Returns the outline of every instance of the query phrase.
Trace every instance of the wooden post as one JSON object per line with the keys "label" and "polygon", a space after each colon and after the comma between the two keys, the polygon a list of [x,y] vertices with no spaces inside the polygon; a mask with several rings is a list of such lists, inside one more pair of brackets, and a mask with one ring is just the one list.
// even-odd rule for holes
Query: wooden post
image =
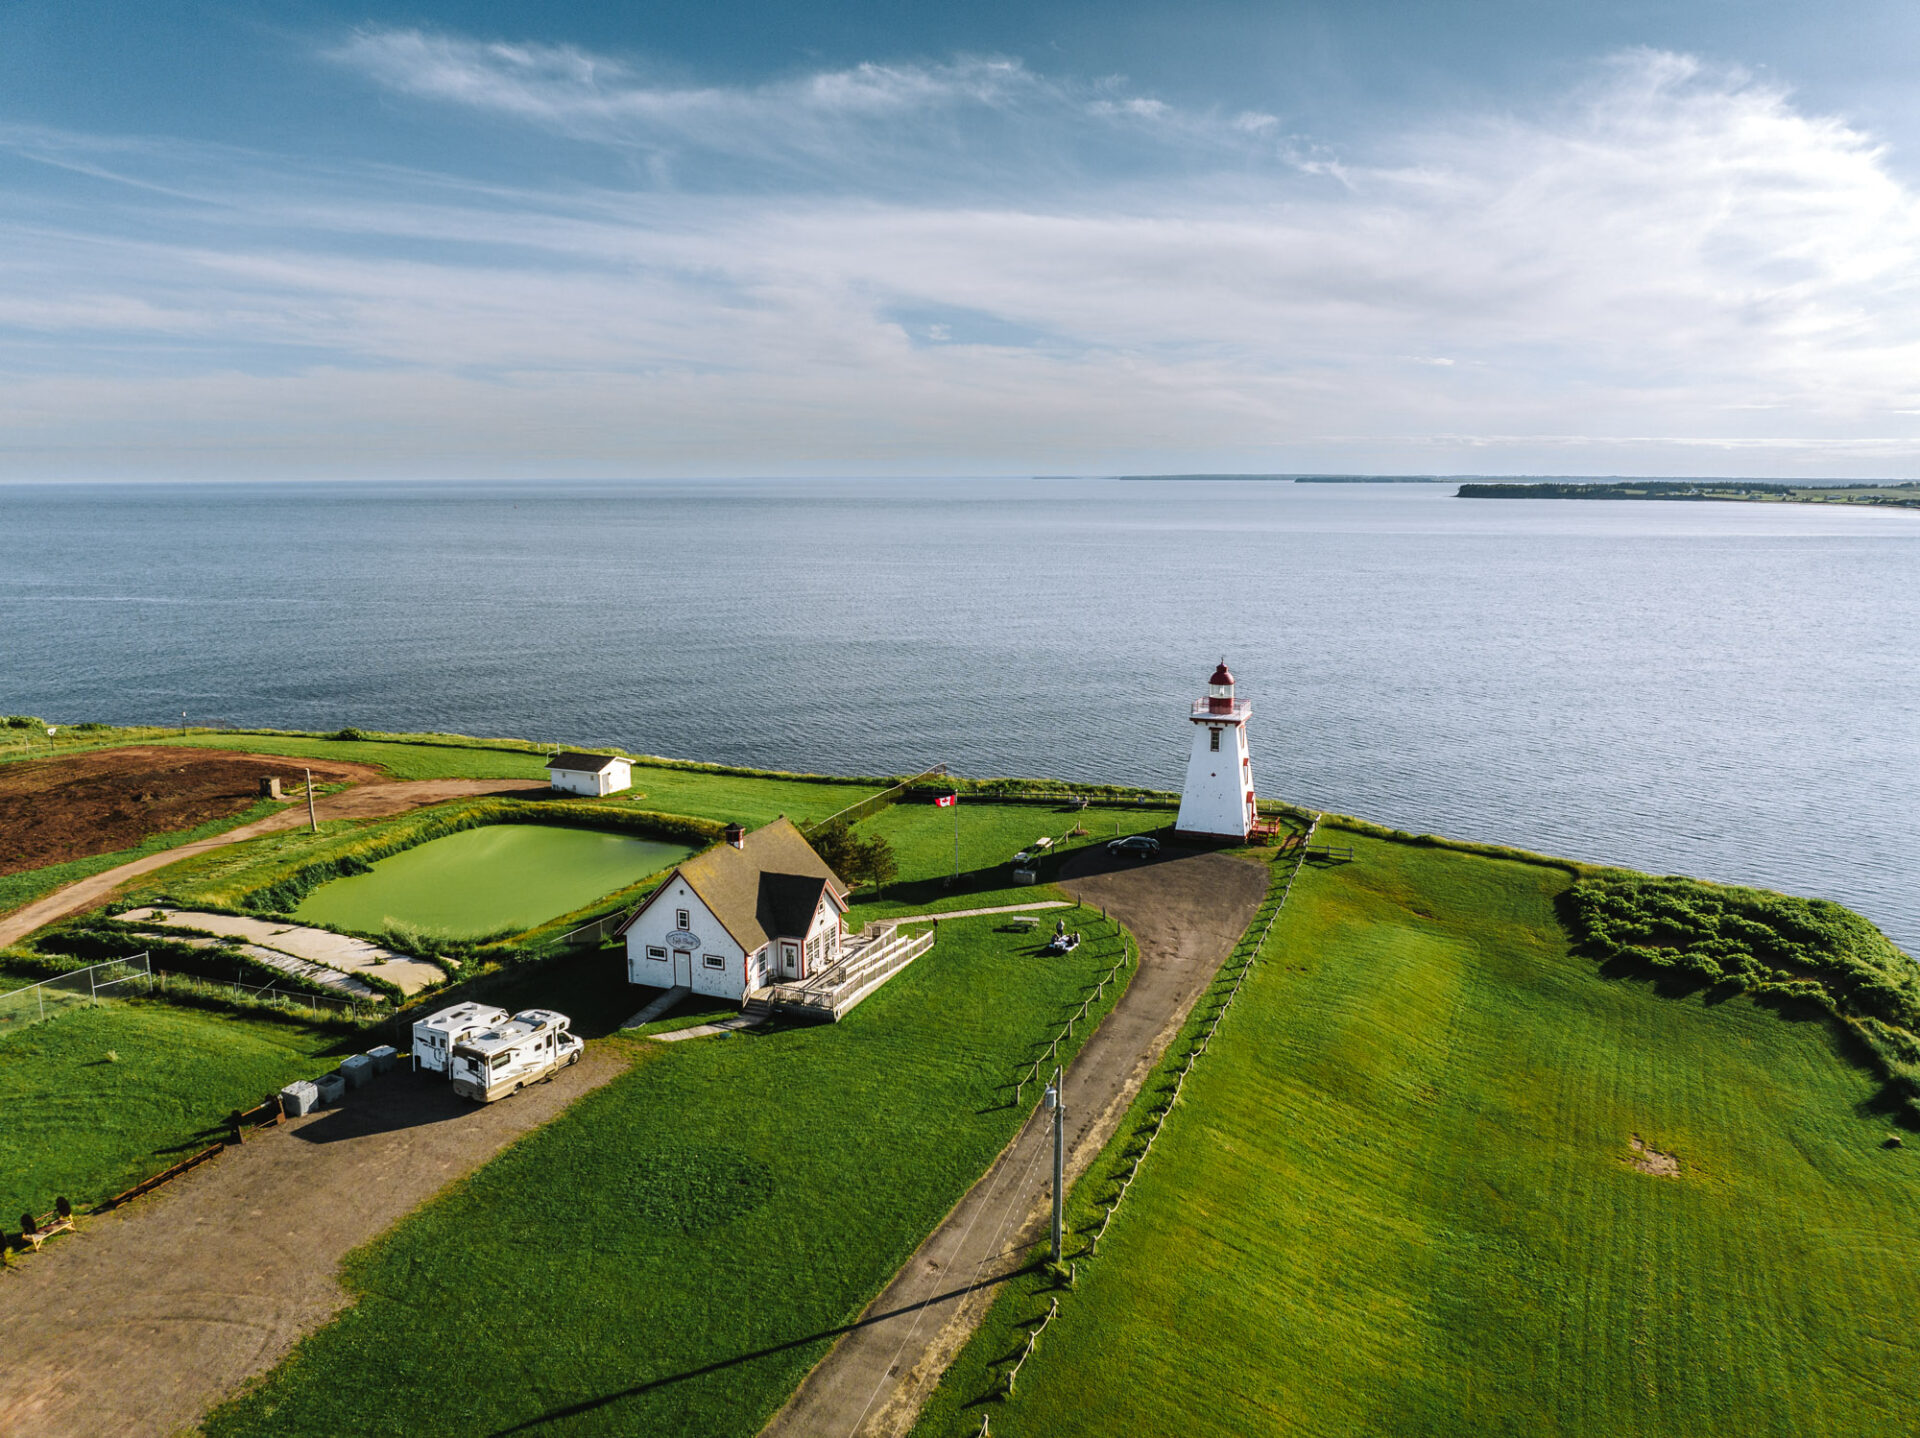
{"label": "wooden post", "polygon": [[306,786],[310,825],[310,832],[317,833],[317,819],[315,811],[315,802],[310,768],[305,768],[304,772],[306,777]]}

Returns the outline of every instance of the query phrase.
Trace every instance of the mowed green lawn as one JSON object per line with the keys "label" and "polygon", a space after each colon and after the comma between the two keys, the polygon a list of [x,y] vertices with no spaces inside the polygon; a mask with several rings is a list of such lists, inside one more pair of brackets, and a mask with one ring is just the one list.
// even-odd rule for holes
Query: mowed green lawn
{"label": "mowed green lawn", "polygon": [[[783,814],[803,824],[819,820],[879,790],[875,785],[819,779],[742,776],[635,763],[631,791],[616,797],[650,809],[759,826]],[[375,764],[398,779],[479,778],[546,780],[545,755],[476,745],[315,739],[301,737],[213,733],[160,741],[171,744]]]}
{"label": "mowed green lawn", "polygon": [[370,764],[383,768],[396,779],[485,778],[545,780],[544,754],[472,745],[318,739],[290,736],[213,732],[152,741],[172,746],[195,747]]}
{"label": "mowed green lawn", "polygon": [[322,1056],[339,1043],[336,1035],[298,1023],[230,1016],[154,1001],[112,1001],[67,1010],[44,1022],[11,1029],[0,1040],[0,1222],[10,1228],[22,1210],[47,1211],[58,1195],[86,1205],[110,1196],[210,1142],[232,1109],[250,1107],[288,1082],[326,1072],[338,1059]]}
{"label": "mowed green lawn", "polygon": [[[1016,904],[1033,899],[1033,888],[1013,886],[1010,859],[1043,836],[1055,839],[1059,856],[1127,834],[1166,828],[1173,822],[1173,810],[1092,809],[1077,811],[1049,805],[1001,803],[963,797],[957,807],[943,808],[926,803],[897,803],[857,825],[857,835],[885,837],[894,849],[902,879],[877,896],[870,888],[858,892],[853,923],[900,913]],[[959,882],[949,887],[943,882],[954,874],[956,828],[959,836]],[[1072,840],[1065,837],[1074,827],[1086,827],[1089,835]],[[1048,861],[1041,873],[1050,879],[1057,870],[1057,861]]]}
{"label": "mowed green lawn", "polygon": [[1003,933],[993,918],[946,923],[935,947],[838,1025],[780,1029],[664,1045],[617,1039],[637,1064],[347,1261],[356,1305],[301,1346],[263,1385],[215,1413],[206,1426],[214,1436],[536,1432],[542,1434],[752,1435],[1005,1144],[1030,1106],[1010,1108],[1011,1080],[1051,1037],[1120,948],[1115,929],[1083,914],[1088,940],[1069,960],[1040,957],[1040,937]]}
{"label": "mowed green lawn", "polygon": [[[1009,1350],[1015,1322],[1046,1308],[1035,1282],[1008,1295],[918,1431],[972,1435],[987,1411],[995,1435],[1498,1434],[1863,1434],[1911,1431],[1920,1349],[1910,1317],[1920,1302],[1920,1150],[1889,1148],[1875,1080],[1843,1059],[1824,1021],[1794,1021],[1740,998],[1712,1005],[1603,976],[1569,953],[1550,904],[1566,877],[1552,869],[1356,837],[1355,865],[1302,876],[1269,952],[1186,1085],[1181,1102],[1009,1400],[978,1404],[991,1361]],[[1634,1137],[1680,1162],[1671,1178],[1632,1168]]]}

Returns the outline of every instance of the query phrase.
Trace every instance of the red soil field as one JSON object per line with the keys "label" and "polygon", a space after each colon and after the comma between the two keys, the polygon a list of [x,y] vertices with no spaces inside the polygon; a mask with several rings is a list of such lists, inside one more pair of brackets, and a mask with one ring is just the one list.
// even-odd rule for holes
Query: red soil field
{"label": "red soil field", "polygon": [[311,762],[227,751],[134,745],[51,759],[0,764],[0,876],[132,847],[149,835],[189,829],[206,822],[240,814],[260,797],[260,779],[276,775],[288,789],[303,782],[302,768],[311,767],[316,784],[382,780],[386,775],[374,766],[324,761]]}

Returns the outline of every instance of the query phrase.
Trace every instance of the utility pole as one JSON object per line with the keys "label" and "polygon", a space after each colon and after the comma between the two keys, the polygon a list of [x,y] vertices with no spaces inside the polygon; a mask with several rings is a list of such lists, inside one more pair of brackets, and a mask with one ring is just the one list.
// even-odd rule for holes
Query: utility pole
{"label": "utility pole", "polygon": [[1054,1150],[1053,1157],[1051,1240],[1052,1261],[1057,1264],[1062,1260],[1062,1245],[1064,1169],[1064,1106],[1061,1099],[1062,1069],[1056,1068],[1053,1079],[1046,1093],[1046,1102],[1052,1113]]}
{"label": "utility pole", "polygon": [[306,779],[306,792],[309,811],[310,832],[317,834],[317,819],[315,811],[315,802],[310,768],[303,769]]}

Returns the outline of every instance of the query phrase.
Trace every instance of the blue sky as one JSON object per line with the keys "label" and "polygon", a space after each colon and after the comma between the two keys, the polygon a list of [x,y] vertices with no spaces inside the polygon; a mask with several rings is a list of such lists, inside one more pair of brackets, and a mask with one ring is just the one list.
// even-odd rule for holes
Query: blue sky
{"label": "blue sky", "polygon": [[1854,475],[1920,475],[1920,9],[1904,4],[1087,4],[622,6],[14,3],[0,9],[0,472],[9,479],[1099,473],[1167,470]]}

